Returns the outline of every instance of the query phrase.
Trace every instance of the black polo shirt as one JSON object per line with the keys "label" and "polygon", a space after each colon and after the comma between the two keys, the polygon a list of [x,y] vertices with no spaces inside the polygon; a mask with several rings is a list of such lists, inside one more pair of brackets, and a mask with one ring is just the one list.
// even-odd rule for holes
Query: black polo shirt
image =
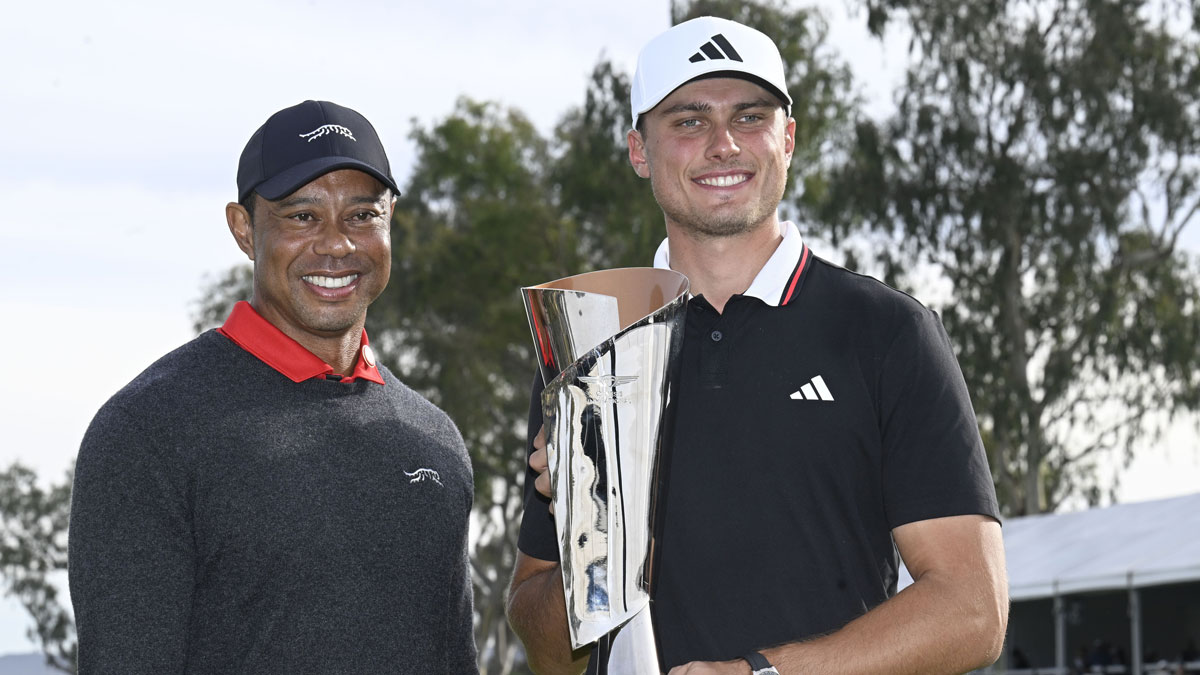
{"label": "black polo shirt", "polygon": [[[793,235],[787,275],[774,257],[750,289],[781,289],[777,300],[735,294],[718,314],[702,296],[689,300],[671,448],[665,472],[665,509],[652,609],[665,668],[694,660],[732,660],[752,650],[834,631],[896,593],[898,561],[890,530],[905,523],[952,515],[981,514],[999,518],[995,493],[968,393],[949,341],[936,314],[901,292],[817,258]],[[552,521],[529,473],[526,482],[526,509],[519,544],[522,552],[541,559],[558,560]],[[530,434],[540,428],[540,405],[531,405]],[[540,382],[535,382],[534,402],[540,394]]]}

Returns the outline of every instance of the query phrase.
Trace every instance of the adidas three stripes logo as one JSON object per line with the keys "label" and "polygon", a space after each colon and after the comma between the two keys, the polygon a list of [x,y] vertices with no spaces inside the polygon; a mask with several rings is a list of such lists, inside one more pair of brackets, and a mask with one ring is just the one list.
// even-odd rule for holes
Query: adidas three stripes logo
{"label": "adidas three stripes logo", "polygon": [[741,62],[742,58],[725,37],[721,34],[713,35],[710,41],[700,46],[699,51],[689,58],[689,62],[695,63],[706,60],[715,60],[728,59]]}
{"label": "adidas three stripes logo", "polygon": [[790,398],[795,400],[826,401],[834,402],[834,398],[821,375],[817,375],[808,383],[802,385],[800,389],[790,395]]}

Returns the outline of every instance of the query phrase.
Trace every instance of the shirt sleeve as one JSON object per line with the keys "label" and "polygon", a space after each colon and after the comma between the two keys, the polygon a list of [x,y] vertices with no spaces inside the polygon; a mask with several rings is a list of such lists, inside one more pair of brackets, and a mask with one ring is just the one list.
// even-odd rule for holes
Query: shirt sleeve
{"label": "shirt sleeve", "polygon": [[519,533],[518,544],[519,550],[532,557],[548,561],[559,561],[554,518],[549,511],[549,499],[537,492],[533,484],[538,475],[528,466],[528,459],[533,451],[533,440],[542,425],[541,396],[544,386],[540,372],[535,372],[532,386],[527,433],[524,493],[524,512]]}
{"label": "shirt sleeve", "polygon": [[157,442],[139,431],[133,417],[110,402],[97,414],[85,436],[76,463],[69,532],[69,584],[75,613],[79,650],[79,672],[83,675],[111,673],[184,673],[195,570],[195,549],[184,467],[170,466]]}
{"label": "shirt sleeve", "polygon": [[999,510],[986,454],[966,385],[948,337],[937,314],[925,308],[912,314],[899,330],[887,352],[880,377],[880,424],[883,440],[883,469],[884,503],[891,529],[910,522],[948,516],[980,514],[999,519]]}

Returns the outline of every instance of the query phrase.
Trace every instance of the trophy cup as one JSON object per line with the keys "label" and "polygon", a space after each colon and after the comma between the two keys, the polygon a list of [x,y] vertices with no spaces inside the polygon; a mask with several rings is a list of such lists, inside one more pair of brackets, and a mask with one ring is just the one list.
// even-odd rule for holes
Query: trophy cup
{"label": "trophy cup", "polygon": [[597,642],[592,662],[597,675],[658,674],[660,667],[649,614],[656,476],[680,351],[689,283],[685,276],[669,269],[627,268],[588,273],[521,289],[545,386],[542,401],[550,480],[570,636],[574,650]]}

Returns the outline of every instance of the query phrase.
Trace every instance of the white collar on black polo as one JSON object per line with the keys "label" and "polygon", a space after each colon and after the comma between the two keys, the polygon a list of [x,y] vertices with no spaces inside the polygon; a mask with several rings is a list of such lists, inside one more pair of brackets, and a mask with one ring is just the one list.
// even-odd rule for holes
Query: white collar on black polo
{"label": "white collar on black polo", "polygon": [[[781,221],[780,226],[780,233],[783,238],[776,250],[760,270],[751,284],[742,295],[754,297],[771,306],[778,306],[793,280],[805,248],[800,234],[796,225],[790,221]],[[664,269],[670,268],[668,239],[664,239],[658,248],[654,258],[654,267]]]}

